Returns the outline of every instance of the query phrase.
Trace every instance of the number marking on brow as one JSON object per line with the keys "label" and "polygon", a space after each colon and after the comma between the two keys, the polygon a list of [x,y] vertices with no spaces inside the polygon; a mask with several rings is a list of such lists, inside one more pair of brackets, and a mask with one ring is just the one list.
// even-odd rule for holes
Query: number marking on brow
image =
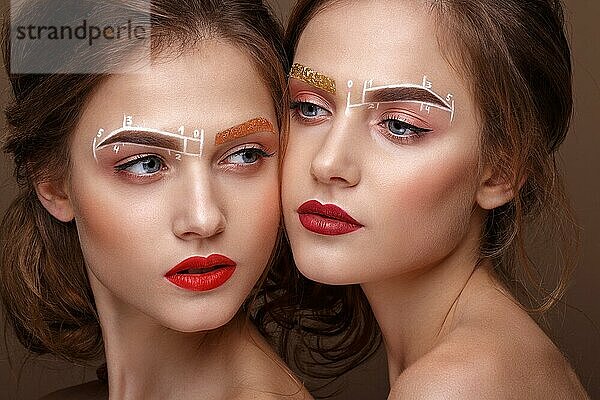
{"label": "number marking on brow", "polygon": [[374,108],[378,108],[380,103],[401,102],[421,103],[421,111],[430,111],[431,107],[437,108],[450,113],[450,123],[454,118],[455,105],[454,103],[453,94],[448,94],[445,99],[432,90],[432,83],[424,75],[422,84],[396,84],[380,86],[373,86],[373,79],[364,81],[361,99],[361,102],[352,104],[351,99],[351,90],[354,85],[353,81],[349,80],[347,84],[348,91],[347,95],[346,114],[348,115],[352,108],[366,107],[370,109]]}
{"label": "number marking on brow", "polygon": [[[123,123],[122,127],[115,129],[102,139],[104,129],[101,128],[95,136],[92,145],[94,159],[98,162],[97,155],[97,150],[113,144],[113,150],[117,153],[121,145],[133,144],[145,147],[154,148],[160,148],[186,155],[198,157],[202,155],[204,140],[204,130],[201,130],[201,137],[189,137],[183,136],[184,130],[183,125],[178,129],[178,133],[174,133],[163,130],[138,126],[133,126],[133,117],[125,115],[123,119]],[[188,142],[197,143],[199,146],[199,152],[188,152]]]}
{"label": "number marking on brow", "polygon": [[[133,120],[131,116],[125,116],[123,120],[123,126],[112,131],[107,136],[103,137],[104,129],[100,129],[93,139],[92,148],[94,159],[98,162],[97,150],[113,145],[113,151],[118,152],[121,146],[132,144],[143,147],[165,149],[176,153],[176,159],[180,160],[182,155],[201,157],[203,153],[205,138],[205,129],[194,130],[191,137],[185,136],[185,126],[180,126],[176,133],[163,130],[138,126],[133,126]],[[264,117],[257,117],[217,133],[215,137],[215,145],[223,144],[236,139],[256,133],[265,132],[277,134],[272,123]],[[190,151],[189,145],[195,145],[195,149]]]}

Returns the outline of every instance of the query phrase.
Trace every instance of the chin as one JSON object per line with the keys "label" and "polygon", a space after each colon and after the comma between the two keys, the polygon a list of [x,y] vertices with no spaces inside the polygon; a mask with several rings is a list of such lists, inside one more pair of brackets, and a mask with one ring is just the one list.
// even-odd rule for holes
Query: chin
{"label": "chin", "polygon": [[185,333],[189,333],[209,331],[215,330],[221,328],[226,325],[232,320],[239,310],[239,305],[237,308],[229,307],[219,307],[209,311],[199,312],[198,309],[187,312],[181,312],[161,322],[164,326],[172,330]]}
{"label": "chin", "polygon": [[360,266],[346,260],[336,255],[325,252],[316,249],[310,250],[307,249],[302,251],[293,252],[295,264],[302,275],[311,280],[320,283],[331,285],[343,285],[358,284],[362,283],[361,275],[363,275],[365,271],[359,271]]}

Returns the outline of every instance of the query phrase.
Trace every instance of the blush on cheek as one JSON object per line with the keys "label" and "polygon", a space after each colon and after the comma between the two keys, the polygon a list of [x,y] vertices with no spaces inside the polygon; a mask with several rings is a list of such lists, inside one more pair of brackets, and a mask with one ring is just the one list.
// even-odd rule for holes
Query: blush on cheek
{"label": "blush on cheek", "polygon": [[73,176],[71,199],[75,212],[75,219],[81,246],[84,253],[94,258],[108,253],[119,254],[126,243],[137,243],[140,239],[140,225],[132,222],[139,220],[131,210],[131,199],[124,200],[106,190],[105,186],[91,179],[80,179],[76,176]]}
{"label": "blush on cheek", "polygon": [[264,271],[276,243],[280,220],[279,192],[277,182],[273,180],[269,184],[255,185],[247,188],[247,194],[241,195],[239,190],[236,195],[228,195],[229,199],[227,221],[227,239],[230,244],[230,248],[235,249],[235,253],[241,257],[240,261],[244,266],[245,273],[248,278],[248,289],[254,285],[259,277]]}
{"label": "blush on cheek", "polygon": [[477,184],[477,168],[476,159],[469,154],[445,153],[403,164],[411,166],[397,169],[384,177],[379,178],[380,182],[389,182],[386,186],[377,188],[379,193],[390,193],[383,201],[393,206],[387,218],[373,216],[385,224],[395,220],[395,225],[404,227],[414,241],[413,245],[422,248],[423,244],[440,255],[451,250],[466,233],[469,225]]}
{"label": "blush on cheek", "polygon": [[268,243],[272,241],[273,231],[276,231],[279,225],[280,217],[279,190],[277,185],[263,185],[260,189],[256,190],[255,195],[244,199],[239,206],[242,211],[240,223],[246,226],[252,227],[252,234],[257,236],[258,239]]}
{"label": "blush on cheek", "polygon": [[473,199],[474,191],[473,179],[464,164],[456,164],[444,163],[440,165],[430,164],[431,168],[418,176],[407,185],[412,189],[407,192],[411,203],[426,205],[433,210],[445,204],[452,203],[458,200],[468,201]]}
{"label": "blush on cheek", "polygon": [[478,179],[478,159],[475,145],[471,146],[467,143],[462,143],[460,138],[450,138],[437,143],[434,147],[424,150],[421,154],[417,153],[409,160],[404,160],[402,168],[398,168],[393,174],[397,176],[396,180],[402,179],[406,188],[405,194],[410,198],[411,203],[420,204],[429,204],[432,210],[446,203],[453,203],[458,200],[467,201],[473,201]]}
{"label": "blush on cheek", "polygon": [[119,245],[128,241],[122,239],[123,233],[114,228],[122,223],[115,224],[115,215],[97,206],[90,207],[80,202],[77,207],[76,222],[77,229],[81,247],[86,261],[93,260],[97,264],[106,264],[107,260],[102,260],[111,252],[120,253]]}

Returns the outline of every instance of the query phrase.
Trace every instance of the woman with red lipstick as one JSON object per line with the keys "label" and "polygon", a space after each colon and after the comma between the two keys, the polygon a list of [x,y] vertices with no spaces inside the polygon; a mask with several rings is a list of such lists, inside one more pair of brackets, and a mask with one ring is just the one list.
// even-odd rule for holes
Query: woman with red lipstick
{"label": "woman with red lipstick", "polygon": [[[25,2],[12,26],[23,27],[23,37],[11,36],[8,22],[4,31],[4,55],[14,97],[6,113],[9,125],[4,150],[13,156],[21,191],[2,221],[1,292],[7,318],[21,343],[33,353],[49,354],[78,363],[90,363],[105,355],[106,364],[100,380],[57,392],[48,398],[175,399],[307,399],[311,397],[280,361],[251,322],[248,313],[273,256],[280,229],[279,186],[279,132],[287,131],[285,60],[281,29],[265,4],[256,0],[131,1],[109,2]],[[67,34],[73,23],[89,27],[89,42],[37,42],[39,34],[47,34],[48,21],[62,21],[60,32]]]}
{"label": "woman with red lipstick", "polygon": [[[562,297],[574,263],[573,252],[576,234],[555,161],[556,151],[567,133],[572,104],[570,50],[564,34],[561,3],[553,0],[394,1],[380,0],[365,2],[300,0],[293,10],[287,33],[291,70],[289,78],[292,118],[283,171],[282,195],[285,224],[298,270],[308,279],[333,286],[319,313],[305,323],[297,322],[307,342],[317,339],[313,352],[328,361],[362,347],[364,361],[378,344],[377,333],[380,328],[387,355],[391,399],[583,399],[587,396],[565,358],[529,315],[546,311]],[[546,248],[556,252],[556,265],[540,266],[533,263],[524,236],[529,225],[542,234],[546,228],[560,239]],[[337,321],[339,329],[328,332],[329,346],[320,346],[321,335],[315,321]],[[552,267],[559,280],[554,288],[546,289],[541,277]],[[326,293],[326,286],[308,286],[315,293]],[[300,308],[313,299],[305,292]],[[328,318],[335,313],[346,316],[347,320]]]}

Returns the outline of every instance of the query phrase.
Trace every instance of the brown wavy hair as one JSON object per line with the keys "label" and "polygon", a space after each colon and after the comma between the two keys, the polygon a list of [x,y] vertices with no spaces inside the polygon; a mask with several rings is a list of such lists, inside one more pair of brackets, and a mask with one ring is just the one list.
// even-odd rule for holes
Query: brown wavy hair
{"label": "brown wavy hair", "polygon": [[[67,175],[71,135],[90,96],[111,75],[104,73],[74,74],[70,73],[24,74],[11,73],[11,60],[25,64],[39,62],[44,56],[15,42],[11,51],[10,21],[5,21],[2,46],[5,66],[11,84],[13,97],[5,112],[8,124],[3,148],[15,161],[14,175],[19,185],[20,192],[3,217],[0,233],[1,252],[0,265],[0,292],[5,310],[6,328],[12,327],[22,345],[30,351],[39,354],[50,353],[64,360],[86,364],[103,356],[103,342],[93,296],[85,270],[83,257],[74,222],[64,223],[53,218],[40,203],[35,192],[35,184],[46,181],[59,181]],[[140,18],[132,22],[152,33],[147,38],[153,57],[180,55],[202,40],[218,40],[232,44],[247,54],[270,91],[281,133],[287,131],[289,111],[285,72],[288,66],[283,44],[283,29],[268,6],[260,0],[151,0],[88,2],[97,19],[110,22],[122,11]],[[142,44],[115,40],[107,47],[81,46],[74,55],[79,63],[93,62],[97,65],[114,65],[126,61]],[[29,1],[17,22],[26,27],[28,21],[50,11],[43,7],[55,7],[54,3],[45,1]],[[70,60],[60,58],[59,63],[70,64]]]}
{"label": "brown wavy hair", "polygon": [[[557,150],[567,134],[572,112],[572,74],[570,48],[564,32],[563,12],[560,0],[429,0],[430,10],[437,23],[437,38],[444,56],[465,81],[478,108],[481,125],[481,150],[480,165],[492,165],[497,168],[498,176],[516,188],[514,197],[509,203],[488,212],[480,238],[480,260],[490,259],[497,275],[520,301],[523,308],[536,316],[542,315],[562,298],[577,260],[578,232],[557,165]],[[378,327],[365,297],[357,286],[334,287],[311,282],[297,274],[288,278],[298,289],[283,293],[273,290],[272,315],[282,326],[295,327],[301,332],[302,341],[309,344],[309,354],[293,354],[288,357],[304,357],[317,364],[348,370],[368,359],[380,343]],[[299,0],[292,11],[286,33],[286,43],[290,64],[303,31],[312,19],[323,10],[342,3],[352,5],[348,0]],[[536,238],[547,253],[543,263],[534,263],[532,256],[532,237]],[[291,348],[284,338],[280,345],[283,354]],[[307,316],[297,311],[311,307],[315,312]],[[337,372],[317,374],[317,377],[334,377]],[[555,278],[550,284],[544,280],[548,273]],[[304,369],[305,374],[315,376],[314,371]]]}

